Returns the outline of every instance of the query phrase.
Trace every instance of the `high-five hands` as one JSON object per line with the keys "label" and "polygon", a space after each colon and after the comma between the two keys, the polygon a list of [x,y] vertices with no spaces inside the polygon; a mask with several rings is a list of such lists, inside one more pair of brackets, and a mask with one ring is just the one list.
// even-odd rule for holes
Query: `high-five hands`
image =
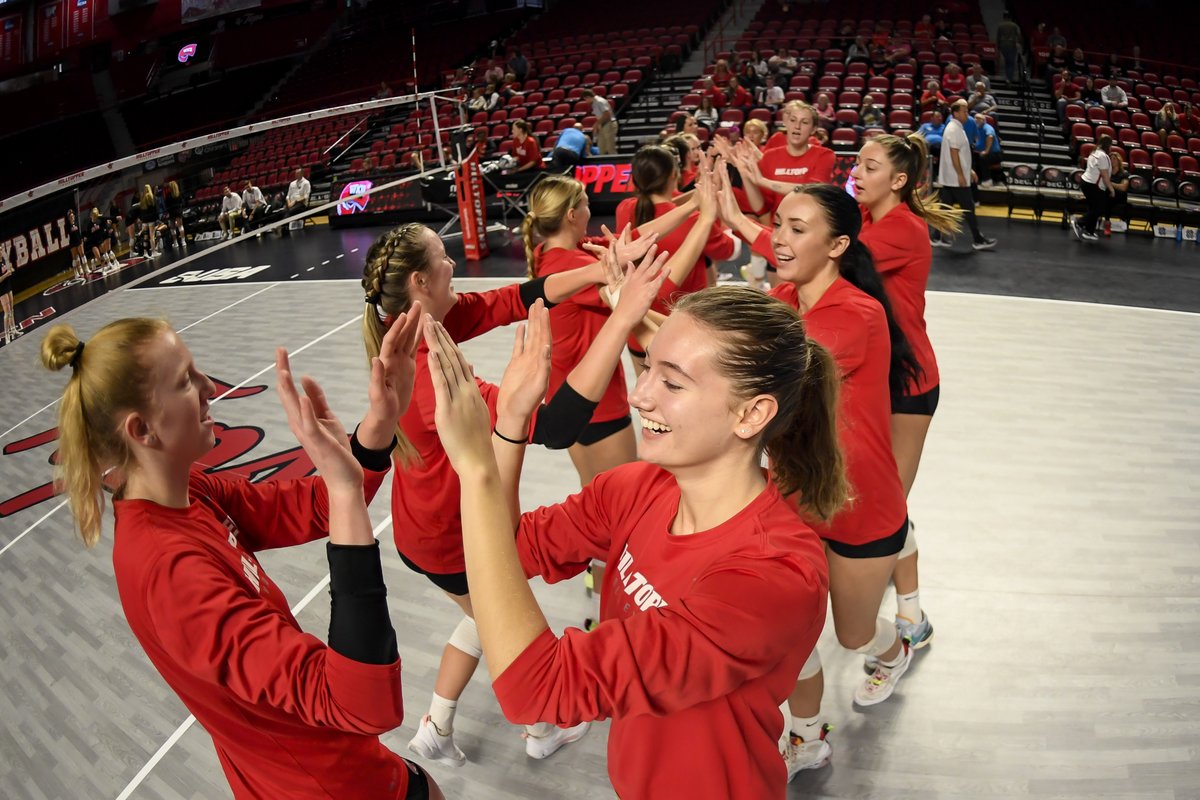
{"label": "high-five hands", "polygon": [[287,351],[278,347],[276,364],[277,380],[277,392],[288,419],[289,427],[330,489],[361,488],[364,476],[362,467],[352,454],[346,430],[331,410],[322,389],[312,378],[305,376],[300,379],[305,394],[299,394],[294,383]]}

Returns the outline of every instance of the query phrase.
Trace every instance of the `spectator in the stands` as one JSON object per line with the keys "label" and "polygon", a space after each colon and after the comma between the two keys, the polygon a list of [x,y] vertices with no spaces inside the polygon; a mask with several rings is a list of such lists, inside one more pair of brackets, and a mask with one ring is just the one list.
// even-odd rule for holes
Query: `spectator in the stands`
{"label": "spectator in the stands", "polygon": [[815,106],[818,126],[828,131],[833,130],[836,126],[836,109],[831,101],[830,95],[825,92],[821,92],[817,98],[817,102]]}
{"label": "spectator in the stands", "polygon": [[1080,99],[1086,106],[1098,106],[1102,104],[1102,100],[1101,91],[1095,87],[1095,81],[1093,77],[1089,75],[1085,79],[1084,84],[1081,88],[1080,93]]}
{"label": "spectator in the stands", "polygon": [[469,110],[473,112],[488,111],[488,99],[484,93],[484,87],[480,86],[476,86],[472,91],[472,95],[467,105]]}
{"label": "spectator in the stands", "polygon": [[1165,149],[1168,135],[1176,133],[1179,126],[1179,122],[1177,110],[1173,102],[1167,101],[1163,105],[1154,118],[1154,125],[1163,146]]}
{"label": "spectator in the stands", "polygon": [[733,76],[727,60],[723,59],[718,59],[715,65],[714,71],[711,78],[715,85],[719,87],[726,87]]}
{"label": "spectator in the stands", "polygon": [[975,85],[974,90],[968,100],[969,107],[973,114],[994,114],[998,107],[995,97],[987,91],[984,85],[981,83]]}
{"label": "spectator in the stands", "polygon": [[1003,60],[1005,76],[1010,83],[1016,79],[1023,39],[1020,28],[1012,19],[1010,13],[1006,10],[996,30],[996,43],[998,52]]}
{"label": "spectator in the stands", "polygon": [[1114,52],[1109,55],[1108,60],[1105,65],[1104,72],[1105,77],[1111,81],[1117,80],[1123,78],[1125,73],[1120,63],[1118,54]]}
{"label": "spectator in the stands", "polygon": [[512,122],[513,142],[512,152],[517,161],[517,166],[514,171],[519,172],[542,169],[544,165],[539,143],[527,121],[523,119],[519,119]]}
{"label": "spectator in the stands", "polygon": [[1182,107],[1177,120],[1177,129],[1180,134],[1186,136],[1195,136],[1200,135],[1200,109],[1197,109],[1193,103],[1189,102],[1183,102]]}
{"label": "spectator in the stands", "polygon": [[1143,64],[1140,59],[1140,45],[1134,45],[1132,49],[1132,59],[1131,68],[1140,71],[1144,69]]}
{"label": "spectator in the stands", "polygon": [[521,89],[522,85],[515,73],[510,72],[505,74],[502,82],[497,91],[500,100],[506,103],[515,97],[520,97],[524,95]]}
{"label": "spectator in the stands", "polygon": [[980,113],[975,115],[976,131],[973,146],[978,166],[977,173],[980,178],[980,185],[984,187],[992,186],[994,181],[993,175],[998,172],[1002,161],[1002,147],[998,134],[993,126],[989,123],[985,114]]}
{"label": "spectator in the stands", "polygon": [[1054,90],[1056,107],[1060,124],[1066,125],[1066,109],[1069,104],[1078,102],[1081,96],[1080,87],[1074,83],[1069,73],[1064,69],[1058,74],[1058,82]]}
{"label": "spectator in the stands", "polygon": [[921,113],[943,108],[948,104],[948,100],[942,92],[939,81],[932,79],[927,82],[926,87],[919,100],[919,108]]}
{"label": "spectator in the stands", "polygon": [[722,88],[717,86],[713,78],[709,77],[704,79],[702,93],[710,98],[714,107],[719,110],[724,108],[727,103],[727,96],[725,92]]}
{"label": "spectator in the stands", "polygon": [[767,60],[761,55],[759,51],[753,50],[749,62],[752,66],[759,81],[762,82],[771,74]]}
{"label": "spectator in the stands", "polygon": [[1052,49],[1059,47],[1065,49],[1068,43],[1066,38],[1062,33],[1058,26],[1054,26],[1051,33],[1046,39],[1046,45]]}
{"label": "spectator in the stands", "polygon": [[849,64],[855,62],[870,63],[870,49],[865,36],[856,36],[846,50],[845,63]]}
{"label": "spectator in the stands", "polygon": [[862,106],[859,110],[859,125],[852,126],[860,136],[866,129],[882,127],[885,122],[885,112],[883,107],[877,103],[873,94],[867,93],[864,97]]}
{"label": "spectator in the stands", "polygon": [[242,192],[243,208],[243,231],[249,232],[259,225],[266,210],[266,200],[260,188],[248,179]]}
{"label": "spectator in the stands", "polygon": [[311,185],[305,176],[303,169],[297,168],[294,173],[294,179],[289,185],[286,197],[286,207],[289,214],[297,213],[307,208],[311,192]]}
{"label": "spectator in the stands", "polygon": [[753,95],[742,85],[736,76],[730,78],[728,89],[728,106],[732,108],[748,111],[753,107],[754,103]]}
{"label": "spectator in the stands", "polygon": [[736,77],[738,82],[741,87],[750,93],[751,97],[756,97],[760,88],[762,83],[752,63],[748,60],[743,62],[739,72]]}
{"label": "spectator in the stands", "polygon": [[1076,47],[1067,58],[1066,68],[1074,74],[1084,74],[1088,72],[1088,66],[1083,49]]}
{"label": "spectator in the stands", "polygon": [[768,75],[765,80],[765,86],[760,89],[758,100],[759,104],[773,112],[777,111],[782,106],[785,101],[785,94],[782,88],[776,84],[774,76]]}
{"label": "spectator in the stands", "polygon": [[550,170],[561,173],[581,163],[591,150],[591,142],[589,137],[584,133],[582,124],[577,123],[559,132],[559,137],[551,156]]}
{"label": "spectator in the stands", "polygon": [[502,65],[498,64],[492,64],[485,72],[483,76],[484,83],[498,84],[502,79],[504,74],[504,69]]}
{"label": "spectator in the stands", "polygon": [[889,76],[894,68],[896,55],[889,56],[884,47],[879,46],[875,46],[872,50],[869,69],[869,74],[874,77],[882,77]]}
{"label": "spectator in the stands", "polygon": [[616,148],[618,125],[611,103],[605,97],[598,95],[591,89],[585,89],[581,95],[581,100],[590,103],[592,115],[596,117],[593,129],[596,143],[600,155],[611,155],[616,153]]}
{"label": "spectator in the stands", "polygon": [[743,127],[743,137],[752,144],[761,152],[769,136],[769,132],[766,123],[759,119],[751,119],[746,121]]}
{"label": "spectator in the stands", "polygon": [[520,49],[516,49],[508,62],[508,69],[515,75],[517,79],[523,83],[527,79],[529,72],[529,62],[523,54]]}
{"label": "spectator in the stands", "polygon": [[982,67],[979,63],[974,63],[967,78],[968,85],[973,86],[978,83],[983,83],[988,91],[990,92],[992,88],[990,79],[984,71]]}
{"label": "spectator in the stands", "polygon": [[934,26],[930,14],[927,13],[922,15],[920,19],[914,27],[914,33],[918,38],[932,37],[934,30]]}
{"label": "spectator in the stands", "polygon": [[967,88],[967,80],[958,64],[954,63],[949,63],[946,68],[942,78],[942,88],[948,97],[954,95],[961,96],[965,95]]}
{"label": "spectator in the stands", "polygon": [[228,239],[232,235],[235,224],[241,217],[243,205],[243,201],[240,195],[231,191],[230,186],[225,186],[223,192],[223,198],[218,219],[219,226],[222,232],[222,239]]}
{"label": "spectator in the stands", "polygon": [[768,59],[768,67],[771,72],[779,77],[781,85],[788,82],[795,72],[797,68],[797,60],[791,55],[786,47],[780,47],[777,53]]}
{"label": "spectator in the stands", "polygon": [[1128,95],[1120,85],[1115,81],[1109,81],[1100,92],[1101,101],[1104,106],[1109,109],[1128,109]]}
{"label": "spectator in the stands", "polygon": [[927,141],[931,153],[935,153],[939,152],[945,126],[944,116],[941,110],[935,109],[931,114],[929,120],[921,124],[916,132]]}
{"label": "spectator in the stands", "polygon": [[1029,37],[1029,45],[1031,50],[1036,51],[1047,46],[1047,42],[1049,35],[1045,22],[1039,22]]}
{"label": "spectator in the stands", "polygon": [[694,121],[711,132],[715,130],[719,121],[719,113],[713,104],[712,97],[706,93],[700,96],[700,105],[694,114]]}
{"label": "spectator in the stands", "polygon": [[1051,51],[1045,66],[1045,72],[1046,80],[1050,81],[1052,76],[1061,72],[1067,69],[1067,53],[1065,47],[1061,46],[1055,46]]}
{"label": "spectator in the stands", "polygon": [[697,131],[701,127],[694,116],[690,114],[682,114],[675,118],[673,123],[659,133],[659,144],[668,137],[679,133],[687,133],[693,135],[697,135]]}

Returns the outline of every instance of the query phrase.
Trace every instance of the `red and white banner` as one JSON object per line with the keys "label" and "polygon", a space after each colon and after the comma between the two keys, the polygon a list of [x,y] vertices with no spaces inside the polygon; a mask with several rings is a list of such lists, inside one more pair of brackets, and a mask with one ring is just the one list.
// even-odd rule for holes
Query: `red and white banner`
{"label": "red and white banner", "polygon": [[17,66],[23,63],[23,14],[13,14],[0,17],[0,69]]}
{"label": "red and white banner", "polygon": [[477,261],[485,259],[489,254],[487,238],[486,210],[483,181],[478,156],[478,151],[473,149],[469,156],[463,161],[455,174],[456,190],[465,255],[467,261]]}

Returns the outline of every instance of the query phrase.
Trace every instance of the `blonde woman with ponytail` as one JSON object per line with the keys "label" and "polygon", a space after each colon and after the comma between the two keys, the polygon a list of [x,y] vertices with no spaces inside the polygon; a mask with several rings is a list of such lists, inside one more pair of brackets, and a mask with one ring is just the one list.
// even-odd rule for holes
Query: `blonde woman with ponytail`
{"label": "blonde woman with ponytail", "polygon": [[[903,137],[882,134],[863,145],[852,173],[863,218],[861,240],[871,252],[899,324],[912,347],[921,371],[891,398],[892,447],[905,496],[911,493],[926,436],[938,403],[940,377],[924,319],[925,293],[932,262],[932,252],[927,229],[931,227],[943,235],[959,232],[962,212],[944,205],[929,191],[926,179],[928,156],[925,140],[918,133]],[[934,631],[920,605],[915,534],[911,525],[893,575],[897,598],[896,628],[915,650],[929,645]],[[874,670],[873,659],[867,658],[867,670]]]}
{"label": "blonde woman with ponytail", "polygon": [[[277,350],[277,388],[292,431],[319,472],[319,477],[259,483],[199,471],[198,463],[215,445],[214,422],[209,412],[215,388],[176,333],[161,319],[131,318],[109,323],[84,344],[67,324],[52,327],[41,344],[42,363],[51,370],[71,370],[59,407],[59,479],[85,543],[92,547],[101,535],[105,487],[115,487],[113,565],[122,607],[131,630],[162,677],[211,736],[235,799],[276,797],[367,797],[397,800],[444,797],[424,770],[384,748],[378,736],[403,723],[403,703],[396,635],[389,618],[379,553],[366,507],[389,469],[393,422],[411,398],[420,315],[416,309],[389,332],[371,369],[369,410],[349,438],[314,380],[302,378],[303,396],[295,388],[286,350]],[[331,606],[328,644],[301,630],[283,593],[263,570],[255,553],[328,537]]]}
{"label": "blonde woman with ponytail", "polygon": [[[461,766],[467,759],[453,739],[457,703],[477,667],[480,653],[462,546],[458,478],[450,467],[434,419],[434,399],[426,345],[417,350],[413,400],[404,415],[396,417],[399,461],[392,487],[392,526],[395,545],[404,564],[446,593],[464,613],[444,648],[429,713],[422,718],[408,748],[423,757],[451,766]],[[362,327],[367,356],[372,359],[390,330],[417,304],[461,343],[496,328],[525,320],[537,309],[565,301],[574,294],[605,280],[604,271],[594,256],[576,269],[485,292],[456,293],[452,284],[455,265],[437,234],[422,224],[409,223],[385,233],[367,250],[362,281],[365,297]],[[616,352],[592,351],[540,408],[535,420],[524,430],[497,428],[497,436],[563,449],[575,443],[591,417],[621,356]],[[529,729],[526,752],[540,759],[584,734],[587,725],[566,731],[548,725]],[[495,417],[504,399],[496,386],[479,379],[480,389]],[[640,257],[653,241],[653,237],[622,248],[624,258]]]}

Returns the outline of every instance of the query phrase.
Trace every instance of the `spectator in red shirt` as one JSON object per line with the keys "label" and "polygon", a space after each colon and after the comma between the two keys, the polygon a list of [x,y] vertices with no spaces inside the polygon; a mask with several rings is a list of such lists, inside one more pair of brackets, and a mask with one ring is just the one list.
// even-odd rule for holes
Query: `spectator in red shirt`
{"label": "spectator in red shirt", "polygon": [[740,83],[738,77],[732,77],[729,82],[728,91],[729,100],[728,104],[730,107],[746,111],[750,110],[754,104],[753,96]]}
{"label": "spectator in red shirt", "polygon": [[718,109],[724,108],[727,105],[728,99],[726,92],[721,88],[716,85],[712,77],[705,78],[702,93],[710,98],[714,107]]}
{"label": "spectator in red shirt", "polygon": [[951,95],[962,95],[966,92],[967,84],[966,77],[959,66],[954,63],[950,63],[946,68],[942,81],[942,88]]}
{"label": "spectator in red shirt", "polygon": [[726,87],[733,76],[728,63],[725,59],[719,59],[716,63],[711,78],[717,87]]}
{"label": "spectator in red shirt", "polygon": [[1074,83],[1069,72],[1064,69],[1059,74],[1054,90],[1057,111],[1060,124],[1066,125],[1066,109],[1069,104],[1080,101],[1081,95],[1080,87]]}
{"label": "spectator in red shirt", "polygon": [[[162,319],[128,318],[106,325],[84,345],[67,324],[53,327],[42,342],[42,361],[49,370],[72,369],[59,410],[60,475],[85,544],[94,545],[99,538],[107,470],[116,467],[114,573],[126,620],[156,669],[210,735],[235,798],[242,800],[289,797],[443,798],[425,771],[384,748],[378,736],[402,724],[403,704],[396,637],[389,618],[379,552],[366,507],[390,465],[394,420],[411,398],[420,309],[397,321],[371,366],[369,411],[349,438],[314,381],[304,379],[304,398],[295,391],[285,350],[277,354],[278,387],[291,429],[320,476],[259,483],[201,472],[197,462],[215,447],[217,426],[208,412],[216,389],[175,332]],[[331,613],[327,645],[300,629],[281,590],[264,571],[255,553],[328,537]]]}
{"label": "spectator in red shirt", "polygon": [[920,97],[919,102],[919,109],[922,114],[935,109],[942,109],[948,104],[948,100],[945,95],[941,92],[939,81],[931,79],[926,85],[925,90]]}
{"label": "spectator in red shirt", "polygon": [[512,151],[517,160],[518,165],[514,171],[519,172],[531,170],[539,170],[544,168],[544,162],[538,142],[528,122],[522,119],[518,119],[512,124],[514,145]]}

